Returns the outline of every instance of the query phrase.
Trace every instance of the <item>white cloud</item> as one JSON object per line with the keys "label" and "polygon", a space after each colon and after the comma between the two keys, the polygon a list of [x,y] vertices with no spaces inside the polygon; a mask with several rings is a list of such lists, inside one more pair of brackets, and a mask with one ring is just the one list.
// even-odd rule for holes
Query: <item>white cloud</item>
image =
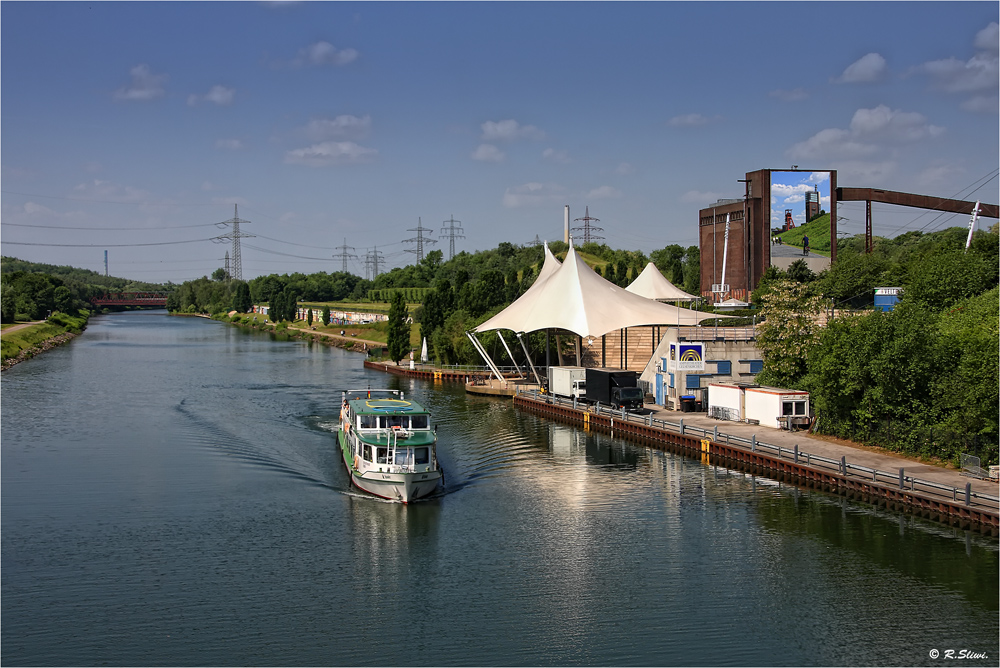
{"label": "white cloud", "polygon": [[942,186],[946,187],[958,180],[966,171],[959,166],[952,164],[940,164],[928,167],[921,171],[916,177],[916,182],[920,187],[919,192],[924,192],[931,191]]}
{"label": "white cloud", "polygon": [[976,52],[969,60],[964,61],[954,57],[928,62],[914,69],[916,73],[925,75],[935,89],[954,94],[972,95],[960,105],[964,110],[982,113],[996,113],[998,108],[997,95],[1000,84],[1000,64],[998,64],[998,51],[1000,51],[1000,27],[995,21],[975,35],[973,46]]}
{"label": "white cloud", "polygon": [[585,199],[617,198],[623,196],[620,190],[611,186],[603,185],[592,190],[586,194]]}
{"label": "white cloud", "polygon": [[81,183],[74,187],[74,192],[86,199],[108,201],[141,203],[149,201],[150,195],[147,191],[104,180],[95,179],[89,182]]}
{"label": "white cloud", "polygon": [[553,148],[548,148],[543,151],[542,156],[545,159],[560,164],[570,164],[572,161],[565,150],[557,150]]}
{"label": "white cloud", "polygon": [[531,182],[512,188],[507,188],[504,194],[502,202],[505,207],[512,208],[546,206],[563,203],[566,198],[566,192],[564,188],[555,184],[546,184],[535,182]]}
{"label": "white cloud", "polygon": [[987,27],[977,33],[973,45],[976,50],[996,53],[1000,52],[1000,25],[996,22],[991,22]]}
{"label": "white cloud", "polygon": [[883,104],[871,109],[859,109],[854,113],[848,129],[830,128],[822,130],[806,140],[793,145],[785,154],[792,159],[842,159],[855,160],[871,157],[894,145],[919,142],[940,136],[945,129],[931,124],[920,113],[892,110]]}
{"label": "white cloud", "polygon": [[291,62],[293,67],[314,66],[342,66],[350,63],[357,59],[359,55],[358,51],[352,48],[338,49],[328,42],[324,41],[319,41],[299,51],[298,57]]}
{"label": "white cloud", "polygon": [[810,93],[805,89],[800,87],[790,90],[778,89],[769,91],[768,95],[783,101],[790,102],[795,102],[804,100],[808,98]]}
{"label": "white cloud", "polygon": [[634,173],[635,169],[630,163],[626,162],[621,162],[615,170],[617,174],[622,175],[629,175]]}
{"label": "white cloud", "polygon": [[243,144],[241,140],[237,139],[220,139],[215,142],[215,148],[230,150],[238,150],[243,148]]}
{"label": "white cloud", "polygon": [[471,158],[478,161],[491,162],[500,162],[504,160],[505,156],[504,152],[494,145],[490,144],[482,144],[471,154]]}
{"label": "white cloud", "polygon": [[929,124],[924,116],[918,113],[893,110],[883,104],[871,109],[858,109],[851,120],[850,128],[852,135],[858,137],[875,137],[882,140],[900,143],[914,142],[938,136],[944,132],[943,128]]}
{"label": "white cloud", "polygon": [[119,89],[114,94],[114,99],[128,101],[147,101],[162,97],[165,93],[164,85],[169,76],[162,74],[153,74],[148,65],[141,64],[134,67],[129,71],[132,79],[130,84]]}
{"label": "white cloud", "polygon": [[23,208],[24,213],[29,216],[42,216],[47,217],[56,215],[54,211],[44,206],[31,201],[29,201],[24,203]]}
{"label": "white cloud", "polygon": [[492,121],[487,121],[480,125],[483,133],[482,140],[486,142],[507,141],[514,141],[523,139],[532,140],[540,140],[545,137],[545,133],[535,126],[529,125],[522,126],[516,120],[509,119],[496,122]]}
{"label": "white cloud", "polygon": [[291,164],[301,164],[309,166],[318,167],[333,165],[366,163],[371,161],[377,156],[378,150],[361,146],[353,142],[335,142],[329,141],[315,144],[304,148],[292,150],[286,153],[285,162]]}
{"label": "white cloud", "polygon": [[201,186],[202,191],[208,192],[213,191],[219,188],[213,183],[209,181],[204,181]]}
{"label": "white cloud", "polygon": [[331,119],[327,118],[317,118],[310,120],[305,129],[307,136],[314,141],[323,141],[331,139],[361,139],[367,136],[371,129],[371,117],[367,115],[363,117],[344,114]]}
{"label": "white cloud", "polygon": [[886,77],[888,70],[886,60],[879,53],[869,53],[847,67],[840,76],[834,79],[834,83],[873,83],[881,81]]}
{"label": "white cloud", "polygon": [[235,94],[235,89],[220,85],[215,85],[204,95],[191,94],[188,98],[188,106],[195,106],[201,102],[207,102],[222,106],[227,106],[232,104]]}
{"label": "white cloud", "polygon": [[998,97],[995,95],[975,95],[964,102],[959,106],[964,110],[976,113],[997,113],[1000,109],[1000,105],[998,105]]}

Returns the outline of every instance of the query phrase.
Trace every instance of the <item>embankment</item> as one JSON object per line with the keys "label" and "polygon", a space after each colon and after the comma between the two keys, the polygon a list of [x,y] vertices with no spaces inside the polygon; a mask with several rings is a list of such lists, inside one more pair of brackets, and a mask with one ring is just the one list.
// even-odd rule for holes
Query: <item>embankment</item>
{"label": "embankment", "polygon": [[25,360],[70,341],[85,329],[90,314],[85,312],[79,316],[71,316],[61,313],[55,313],[46,321],[40,321],[18,325],[5,329],[0,336],[0,370],[5,370]]}

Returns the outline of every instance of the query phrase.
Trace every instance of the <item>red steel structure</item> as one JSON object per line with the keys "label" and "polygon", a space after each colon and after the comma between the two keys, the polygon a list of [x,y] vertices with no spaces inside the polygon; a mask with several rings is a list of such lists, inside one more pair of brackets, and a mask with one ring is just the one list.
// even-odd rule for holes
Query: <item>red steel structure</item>
{"label": "red steel structure", "polygon": [[117,293],[105,293],[100,297],[93,297],[89,300],[93,305],[105,307],[114,306],[140,306],[162,308],[166,308],[167,298],[167,292],[119,292]]}

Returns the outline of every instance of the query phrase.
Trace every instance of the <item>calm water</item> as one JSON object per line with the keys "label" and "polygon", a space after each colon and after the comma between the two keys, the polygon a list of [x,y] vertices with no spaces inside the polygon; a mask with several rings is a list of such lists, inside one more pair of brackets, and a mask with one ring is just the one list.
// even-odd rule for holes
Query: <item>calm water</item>
{"label": "calm water", "polygon": [[[517,411],[506,401],[466,397],[461,387],[403,380],[364,370],[360,355],[303,342],[284,342],[210,321],[141,313],[97,317],[75,342],[11,369],[2,375],[2,628],[2,663],[17,665],[998,665],[998,541],[737,473],[584,432]],[[351,490],[334,443],[340,389],[370,386],[400,388],[429,405],[437,418],[447,487],[437,498],[407,507],[373,500]],[[987,653],[986,660],[931,660],[931,649]]]}

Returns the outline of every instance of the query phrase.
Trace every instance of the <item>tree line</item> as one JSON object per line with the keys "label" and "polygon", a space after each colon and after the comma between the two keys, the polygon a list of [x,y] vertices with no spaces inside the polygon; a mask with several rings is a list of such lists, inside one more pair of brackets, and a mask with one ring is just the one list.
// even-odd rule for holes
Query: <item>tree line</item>
{"label": "tree line", "polygon": [[[985,464],[998,462],[998,411],[1000,316],[1000,252],[996,225],[990,232],[977,232],[968,251],[964,248],[967,231],[957,227],[930,234],[912,232],[890,240],[878,239],[873,254],[864,255],[863,240],[853,239],[838,249],[838,262],[818,276],[771,272],[753,295],[764,317],[757,340],[764,359],[764,371],[756,377],[759,383],[810,391],[820,432],[902,452],[957,461],[959,453],[977,454]],[[875,287],[902,287],[902,298],[891,312],[851,309],[871,306]],[[841,311],[823,327],[816,317],[835,308]]]}

